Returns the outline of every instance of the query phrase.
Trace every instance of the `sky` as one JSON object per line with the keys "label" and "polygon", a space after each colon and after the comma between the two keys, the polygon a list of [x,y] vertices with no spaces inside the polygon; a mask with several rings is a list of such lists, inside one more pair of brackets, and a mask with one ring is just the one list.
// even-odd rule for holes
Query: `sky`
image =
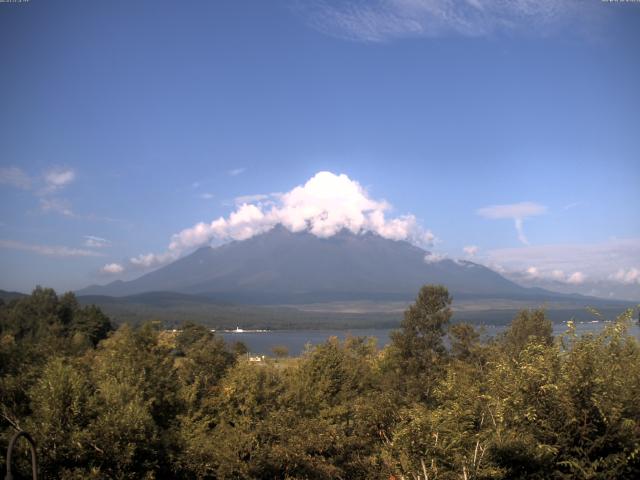
{"label": "sky", "polygon": [[28,292],[38,284],[62,291],[138,276],[202,246],[247,238],[280,223],[295,231],[308,230],[326,238],[342,228],[376,233],[422,246],[435,258],[462,258],[485,264],[524,285],[640,301],[640,2],[525,0],[218,1],[29,1],[0,4],[0,235],[0,289]]}

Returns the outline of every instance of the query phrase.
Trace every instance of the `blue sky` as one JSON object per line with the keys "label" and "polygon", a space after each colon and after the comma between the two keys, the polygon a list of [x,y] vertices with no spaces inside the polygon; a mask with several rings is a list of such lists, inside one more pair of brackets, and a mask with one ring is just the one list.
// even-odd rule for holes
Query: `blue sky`
{"label": "blue sky", "polygon": [[[199,242],[215,244],[268,227],[274,218],[289,218],[286,193],[300,185],[303,205],[318,200],[303,187],[320,171],[334,172],[320,187],[352,186],[355,197],[333,198],[333,208],[352,200],[370,210],[384,212],[387,232],[394,218],[405,219],[406,237],[441,256],[468,258],[491,266],[524,284],[640,300],[640,54],[640,4],[596,1],[518,0],[386,0],[366,2],[114,1],[32,1],[0,6],[0,289],[28,291],[38,283],[63,290],[135,276],[196,247]],[[243,199],[272,220],[249,218],[242,233],[216,230],[210,223],[241,208],[238,196],[271,195]],[[209,229],[177,248],[170,247],[175,234],[191,235],[200,221]],[[153,254],[153,261],[141,262],[142,254]]]}

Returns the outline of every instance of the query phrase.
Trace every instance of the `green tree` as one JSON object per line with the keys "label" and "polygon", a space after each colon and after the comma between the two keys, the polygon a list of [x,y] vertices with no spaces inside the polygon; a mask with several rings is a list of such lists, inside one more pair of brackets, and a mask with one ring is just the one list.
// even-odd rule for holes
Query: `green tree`
{"label": "green tree", "polygon": [[219,337],[204,327],[193,324],[186,324],[176,339],[176,347],[182,356],[176,359],[175,365],[181,388],[180,393],[185,406],[188,411],[197,410],[203,407],[203,403],[209,402],[213,396],[220,380],[226,372],[236,361],[235,354],[229,350],[223,339]]}
{"label": "green tree", "polygon": [[523,310],[518,313],[505,333],[501,336],[501,341],[507,351],[512,355],[516,355],[525,348],[528,343],[532,341],[546,345],[550,345],[554,342],[552,322],[546,316],[544,309],[537,309],[533,310]]}
{"label": "green tree", "polygon": [[450,326],[448,333],[450,340],[450,352],[453,357],[460,360],[470,361],[477,360],[480,354],[481,347],[480,338],[480,334],[472,325],[465,323],[458,323]]}
{"label": "green tree", "polygon": [[169,347],[159,344],[159,332],[155,324],[147,324],[135,329],[125,325],[121,327],[110,337],[99,344],[97,349],[86,358],[91,367],[91,380],[97,394],[93,397],[97,415],[87,428],[87,433],[94,448],[94,458],[90,466],[99,469],[103,476],[119,478],[151,478],[158,473],[169,469],[169,461],[164,451],[165,445],[170,449],[170,441],[163,434],[168,431],[180,407],[177,377]]}
{"label": "green tree", "polygon": [[560,443],[557,459],[559,478],[631,479],[640,477],[640,403],[637,396],[640,391],[640,344],[635,337],[627,333],[632,322],[630,310],[595,335],[577,336],[571,329],[566,337],[558,394],[562,402],[555,424]]}
{"label": "green tree", "polygon": [[94,305],[90,305],[76,310],[71,323],[71,330],[73,334],[79,334],[86,338],[94,347],[97,343],[106,338],[113,329],[110,319],[104,314],[100,308]]}
{"label": "green tree", "polygon": [[39,460],[41,473],[47,478],[60,478],[61,471],[85,466],[88,461],[92,446],[87,436],[86,430],[94,415],[91,403],[94,392],[88,379],[87,372],[80,369],[63,358],[52,358],[46,365],[39,379],[29,392],[32,412],[24,428],[34,434],[39,447]]}
{"label": "green tree", "polygon": [[386,367],[391,386],[399,392],[404,392],[407,398],[418,400],[428,400],[432,395],[437,379],[441,377],[446,363],[447,353],[443,340],[452,314],[450,307],[452,300],[446,287],[438,285],[427,285],[422,287],[415,301],[404,314],[400,330],[395,331],[390,335],[391,341],[387,352],[388,360]]}

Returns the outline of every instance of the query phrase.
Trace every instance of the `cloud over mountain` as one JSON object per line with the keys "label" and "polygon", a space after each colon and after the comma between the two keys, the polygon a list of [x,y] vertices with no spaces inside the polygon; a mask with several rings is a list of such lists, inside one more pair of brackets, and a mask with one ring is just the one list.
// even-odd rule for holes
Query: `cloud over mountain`
{"label": "cloud over mountain", "polygon": [[556,244],[487,250],[483,258],[485,264],[523,285],[547,288],[568,293],[576,291],[580,293],[605,297],[609,296],[626,299],[640,299],[640,238],[629,238],[625,239],[610,239],[604,242],[589,244]]}
{"label": "cloud over mountain", "polygon": [[474,245],[471,245],[463,247],[463,251],[467,257],[474,257],[478,252],[479,251],[479,247]]}
{"label": "cloud over mountain", "polygon": [[245,196],[240,204],[226,217],[220,217],[210,222],[201,222],[172,235],[167,251],[158,254],[148,253],[130,259],[131,266],[147,268],[163,264],[176,259],[185,251],[214,242],[218,243],[235,240],[244,240],[267,231],[279,224],[293,232],[307,231],[321,238],[330,237],[344,229],[353,233],[372,232],[391,240],[406,240],[419,245],[430,245],[435,238],[433,234],[419,225],[415,216],[410,214],[393,217],[387,216],[392,207],[386,201],[373,199],[359,183],[345,175],[324,171],[316,174],[305,183],[285,193],[272,195],[266,203],[263,196]]}

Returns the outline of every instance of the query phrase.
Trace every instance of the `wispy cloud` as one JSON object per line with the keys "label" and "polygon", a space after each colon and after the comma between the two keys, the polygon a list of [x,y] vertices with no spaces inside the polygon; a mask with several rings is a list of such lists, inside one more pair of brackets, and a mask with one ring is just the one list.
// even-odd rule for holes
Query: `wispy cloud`
{"label": "wispy cloud", "polygon": [[110,247],[112,243],[108,240],[97,236],[85,235],[84,238],[85,239],[84,244],[85,247],[94,248],[103,248]]}
{"label": "wispy cloud", "polygon": [[348,0],[339,2],[317,0],[308,2],[300,2],[298,9],[311,26],[326,34],[340,38],[368,42],[379,42],[408,37],[436,37],[454,35],[475,37],[488,35],[498,32],[524,32],[539,35],[547,34],[571,21],[590,17],[593,6],[577,0]]}
{"label": "wispy cloud", "polygon": [[230,170],[227,173],[231,176],[237,176],[245,172],[246,170],[246,168],[238,168]]}
{"label": "wispy cloud", "polygon": [[565,211],[575,208],[582,205],[582,203],[580,202],[573,202],[562,207],[562,210]]}
{"label": "wispy cloud", "polygon": [[205,200],[210,200],[216,197],[215,196],[213,193],[205,192],[198,195],[198,198]]}
{"label": "wispy cloud", "polygon": [[269,199],[279,194],[253,194],[251,195],[247,195],[239,196],[234,198],[234,203],[237,205],[241,205],[245,203],[252,203],[261,202]]}
{"label": "wispy cloud", "polygon": [[523,244],[528,245],[529,243],[524,233],[523,224],[523,220],[526,218],[543,214],[547,212],[547,207],[533,202],[523,202],[512,204],[494,205],[481,208],[477,210],[477,214],[485,218],[492,219],[513,219],[518,236],[518,238]]}
{"label": "wispy cloud", "polygon": [[58,198],[53,197],[49,198],[40,198],[40,207],[42,212],[47,213],[55,213],[70,217],[74,217],[76,216],[72,209],[70,202],[66,200]]}
{"label": "wispy cloud", "polygon": [[70,217],[76,217],[68,200],[62,199],[56,195],[70,184],[76,179],[76,173],[74,169],[66,167],[52,167],[38,176],[31,176],[18,167],[13,166],[0,168],[0,184],[6,184],[15,187],[31,191],[35,198],[39,198],[40,210],[45,213],[55,213]]}
{"label": "wispy cloud", "polygon": [[64,189],[76,179],[76,171],[67,167],[53,167],[47,171],[41,176],[45,186],[35,193],[40,197],[40,208],[43,213],[54,213],[69,217],[77,217],[69,201],[55,196],[57,194]]}
{"label": "wispy cloud", "polygon": [[33,252],[40,255],[63,257],[99,257],[104,255],[95,251],[64,246],[50,245],[31,244],[10,240],[0,240],[0,248],[14,249]]}
{"label": "wispy cloud", "polygon": [[20,168],[13,166],[7,167],[0,167],[0,184],[6,184],[17,188],[28,189],[38,185],[41,187],[35,194],[44,196],[53,194],[64,188],[74,181],[76,177],[76,173],[74,169],[66,167],[53,167],[46,171],[40,176],[36,176],[32,177]]}
{"label": "wispy cloud", "polygon": [[17,167],[12,166],[10,167],[0,167],[0,184],[4,184],[9,185],[13,187],[27,190],[31,188],[32,182],[31,178],[21,169]]}
{"label": "wispy cloud", "polygon": [[76,177],[76,173],[73,169],[65,167],[55,167],[45,172],[43,177],[45,186],[41,193],[45,195],[54,193],[64,188],[74,181]]}
{"label": "wispy cloud", "polygon": [[544,214],[546,211],[546,207],[542,205],[532,202],[522,202],[513,204],[494,205],[478,209],[477,213],[486,218],[493,219],[516,218],[526,218],[532,216]]}
{"label": "wispy cloud", "polygon": [[386,201],[372,199],[364,188],[356,181],[343,174],[339,175],[329,172],[319,172],[306,182],[283,194],[269,196],[268,203],[263,195],[245,196],[228,217],[221,217],[210,222],[200,222],[173,235],[167,250],[159,254],[148,253],[129,259],[132,266],[149,268],[174,260],[187,250],[211,243],[246,239],[269,230],[279,224],[293,232],[307,231],[319,237],[330,237],[344,229],[357,233],[369,231],[394,240],[407,240],[420,245],[431,245],[435,240],[433,233],[422,228],[412,214],[389,218],[387,214],[391,207]]}

